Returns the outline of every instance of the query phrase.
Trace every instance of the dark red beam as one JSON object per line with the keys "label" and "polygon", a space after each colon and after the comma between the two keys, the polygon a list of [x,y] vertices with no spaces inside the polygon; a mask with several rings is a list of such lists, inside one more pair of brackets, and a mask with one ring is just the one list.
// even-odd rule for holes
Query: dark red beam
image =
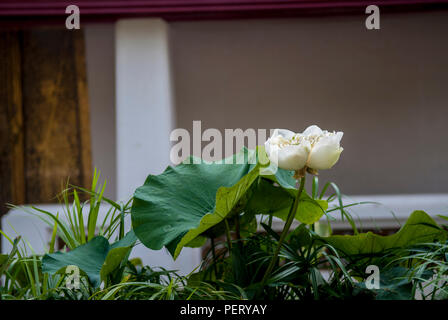
{"label": "dark red beam", "polygon": [[322,15],[348,13],[355,13],[362,14],[367,6],[371,4],[378,5],[382,11],[405,11],[428,10],[448,9],[448,0],[380,0],[376,1],[350,0],[341,1],[321,0],[194,0],[106,0],[102,1],[74,0],[69,1],[61,0],[14,1],[10,0],[3,0],[0,4],[0,23],[13,23],[38,21],[42,23],[61,22],[67,15],[64,10],[68,5],[75,4],[80,8],[82,21],[110,21],[126,17],[158,17],[168,20],[226,19],[243,18],[274,17],[287,17],[305,15]]}

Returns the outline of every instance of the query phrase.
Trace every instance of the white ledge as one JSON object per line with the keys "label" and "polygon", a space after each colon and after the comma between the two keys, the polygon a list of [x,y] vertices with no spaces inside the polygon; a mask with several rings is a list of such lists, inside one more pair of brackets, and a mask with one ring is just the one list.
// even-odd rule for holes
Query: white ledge
{"label": "white ledge", "polygon": [[[439,223],[448,222],[438,217],[438,215],[444,215],[448,216],[448,194],[403,194],[399,195],[369,195],[343,196],[343,205],[360,202],[375,202],[379,204],[362,204],[350,207],[345,209],[353,216],[357,226],[365,229],[388,228],[398,228],[403,225],[411,213],[416,210],[423,210],[436,220]],[[342,221],[340,211],[336,210],[329,214],[336,219],[331,221],[331,225],[334,230],[346,229],[351,227],[346,221]],[[278,231],[283,229],[284,222],[279,219],[273,219],[273,229]],[[338,201],[332,201],[329,207],[339,207]],[[296,227],[298,223],[294,221],[292,228]],[[323,222],[327,221],[324,215],[321,220]]]}

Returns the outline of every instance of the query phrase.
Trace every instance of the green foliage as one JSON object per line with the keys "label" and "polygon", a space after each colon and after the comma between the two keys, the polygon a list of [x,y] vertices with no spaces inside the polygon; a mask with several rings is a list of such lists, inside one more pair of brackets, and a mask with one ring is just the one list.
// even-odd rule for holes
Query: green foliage
{"label": "green foliage", "polygon": [[[349,293],[345,293],[351,285],[351,279],[337,253],[330,247],[318,241],[318,236],[303,224],[289,234],[287,241],[282,247],[280,254],[280,260],[275,267],[260,295],[260,283],[279,238],[277,234],[268,226],[263,224],[268,235],[254,234],[240,245],[236,243],[232,248],[231,254],[227,257],[221,257],[217,267],[218,273],[212,270],[213,266],[209,265],[196,275],[196,280],[208,281],[219,288],[228,290],[237,293],[248,299],[257,299],[284,300],[299,299],[303,300],[312,299],[344,298]],[[323,266],[328,266],[332,276],[327,280],[323,278],[320,272]],[[336,292],[340,296],[335,296]]]}
{"label": "green foliage", "polygon": [[144,267],[128,263],[126,281],[110,286],[96,293],[92,298],[98,300],[116,300],[120,299],[131,300],[221,300],[238,299],[241,298],[229,292],[218,290],[213,286],[207,283],[200,282],[193,285],[188,282],[188,276],[180,276],[174,271],[161,268],[157,269],[153,269],[147,266]]}
{"label": "green foliage", "polygon": [[[404,226],[394,235],[381,236],[371,232],[360,233],[349,211],[351,207],[365,203],[344,203],[342,194],[336,184],[329,182],[319,188],[319,180],[314,176],[311,193],[303,192],[298,199],[297,211],[290,211],[300,224],[293,230],[285,230],[281,237],[272,227],[273,217],[286,220],[291,207],[298,194],[293,172],[273,168],[266,160],[265,150],[261,147],[256,150],[243,149],[232,158],[219,163],[207,163],[190,157],[192,163],[167,168],[162,174],[148,177],[144,185],[136,190],[133,199],[126,203],[117,203],[104,197],[105,184],[99,185],[99,173],[95,172],[90,190],[68,185],[59,196],[65,210],[55,214],[36,208],[26,209],[45,221],[53,230],[47,252],[41,256],[36,254],[29,243],[19,238],[13,239],[0,231],[13,248],[10,253],[0,255],[0,276],[3,282],[0,288],[0,299],[95,300],[202,300],[225,299],[297,300],[398,299],[448,299],[448,228],[437,224],[429,215],[422,211],[413,212]],[[143,265],[139,259],[128,259],[137,239],[151,249],[167,248],[175,259],[184,246],[201,246],[208,242],[211,246],[202,263],[193,273],[183,276],[172,270]],[[71,289],[66,287],[66,268],[70,265],[78,266],[81,272],[81,288]],[[367,289],[365,283],[367,266],[376,264],[380,271],[380,289]],[[331,225],[335,213],[350,224],[353,235],[332,235]],[[131,212],[133,229],[125,230],[124,218]],[[99,215],[101,205],[109,205],[106,217],[100,222]],[[316,226],[325,216],[329,226],[323,231]],[[60,252],[54,252],[58,236],[65,244]],[[86,201],[82,201],[84,195],[90,198]],[[278,253],[278,259],[271,258]]]}
{"label": "green foliage", "polygon": [[52,275],[56,273],[64,273],[67,266],[72,265],[76,266],[88,276],[89,280],[94,287],[98,287],[102,280],[106,281],[108,276],[116,270],[123,266],[126,262],[133,245],[135,244],[136,239],[132,230],[124,238],[114,244],[110,245],[107,239],[101,236],[97,236],[86,243],[68,252],[60,252],[44,255],[42,262],[42,271],[47,272]]}
{"label": "green foliage", "polygon": [[18,244],[20,240],[20,236],[12,242],[13,247],[10,253],[8,254],[0,254],[0,278],[8,269],[8,268],[13,261],[14,257],[16,254],[18,250]]}
{"label": "green foliage", "polygon": [[[244,164],[211,164],[203,162],[196,164],[182,164],[174,168],[169,167],[160,175],[156,176],[150,175],[143,186],[138,188],[135,193],[132,209],[132,222],[135,233],[142,243],[152,249],[161,249],[164,245],[168,248],[172,255],[176,258],[183,246],[190,244],[199,236],[207,231],[211,234],[218,233],[217,229],[223,229],[222,226],[216,226],[227,217],[233,214],[233,209],[247,199],[246,194],[257,177],[258,173],[254,170],[248,175],[252,168],[248,163],[240,160]],[[243,152],[233,157],[235,163],[241,157],[248,156],[248,151],[246,148]],[[197,161],[192,156],[189,160],[193,163]],[[240,181],[244,176],[244,180]]]}
{"label": "green foliage", "polygon": [[[109,240],[119,229],[119,240],[124,236],[124,217],[129,213],[131,201],[125,204],[119,204],[103,196],[106,185],[105,181],[103,185],[99,185],[100,173],[95,169],[90,190],[79,187],[68,185],[58,196],[59,201],[63,206],[63,213],[54,214],[34,206],[28,207],[21,207],[24,211],[41,219],[55,231],[54,239],[56,235],[63,240],[64,244],[71,250],[89,241],[99,234]],[[97,220],[100,207],[105,204],[110,206],[102,222]],[[80,192],[86,195],[90,198],[83,203],[80,199]]]}
{"label": "green foliage", "polygon": [[[265,156],[264,149],[250,150],[243,148],[240,152],[231,157],[218,162],[210,163],[191,157],[184,163],[174,168],[169,166],[162,174],[156,176],[150,175],[143,186],[139,187],[135,193],[131,214],[134,231],[143,244],[152,249],[161,249],[164,245],[176,259],[184,246],[198,246],[203,245],[207,237],[212,238],[222,235],[225,230],[225,220],[233,220],[235,215],[246,214],[244,221],[251,224],[254,214],[266,214],[265,206],[257,204],[260,199],[269,199],[270,191],[277,192],[279,201],[271,202],[268,211],[284,220],[297,191],[294,187],[293,173],[279,169],[274,175],[263,161]],[[304,193],[303,202],[295,217],[305,223],[313,223],[323,215],[327,207],[326,201],[312,199]],[[281,185],[283,189],[277,188],[274,183]]]}
{"label": "green foliage", "polygon": [[448,241],[439,243],[422,243],[403,249],[400,253],[395,255],[394,259],[391,264],[396,265],[403,265],[407,267],[407,271],[404,277],[413,283],[412,292],[418,294],[421,299],[448,299]]}
{"label": "green foliage", "polygon": [[335,235],[321,239],[328,243],[345,254],[350,256],[362,254],[366,255],[373,254],[377,254],[393,248],[406,247],[418,243],[444,241],[446,238],[446,234],[435,222],[429,215],[422,211],[414,211],[409,218],[404,226],[396,233],[392,235],[386,236],[377,235],[371,232],[354,235]]}
{"label": "green foliage", "polygon": [[[290,208],[297,194],[297,189],[286,189],[280,186],[275,186],[272,180],[260,179],[245,209],[246,211],[258,214],[271,215],[279,218],[285,221],[287,217]],[[304,192],[301,195],[300,202],[295,217],[299,221],[306,224],[312,224],[319,220],[325,213],[328,208],[328,202],[321,199],[314,199]]]}

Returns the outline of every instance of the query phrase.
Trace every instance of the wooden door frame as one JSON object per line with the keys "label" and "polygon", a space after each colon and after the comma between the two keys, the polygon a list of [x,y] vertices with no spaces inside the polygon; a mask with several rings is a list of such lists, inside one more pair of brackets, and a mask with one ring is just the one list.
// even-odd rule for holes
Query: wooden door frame
{"label": "wooden door frame", "polygon": [[[57,202],[56,196],[61,190],[68,177],[73,184],[89,188],[92,175],[91,144],[88,97],[87,88],[83,30],[69,31],[64,28],[40,27],[29,30],[20,30],[0,31],[0,53],[1,57],[0,80],[0,218],[10,210],[6,204],[20,205]],[[52,114],[52,124],[47,118]],[[47,43],[52,43],[51,47],[47,49]],[[52,34],[56,38],[52,42]]]}

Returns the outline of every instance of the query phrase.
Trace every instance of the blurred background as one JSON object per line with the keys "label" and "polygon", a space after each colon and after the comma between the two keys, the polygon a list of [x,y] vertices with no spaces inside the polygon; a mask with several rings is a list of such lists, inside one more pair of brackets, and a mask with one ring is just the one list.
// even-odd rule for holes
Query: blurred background
{"label": "blurred background", "polygon": [[[384,206],[365,205],[354,212],[366,227],[395,231],[413,210],[423,209],[433,216],[448,213],[448,59],[448,7],[445,1],[377,1],[380,11],[380,30],[368,30],[365,25],[367,1],[165,1],[138,1],[131,4],[118,0],[70,3],[63,1],[7,1],[0,4],[0,197],[3,230],[13,236],[17,233],[25,235],[37,252],[43,250],[51,232],[44,224],[18,209],[10,210],[2,204],[37,204],[49,210],[58,211],[55,196],[67,180],[76,185],[89,186],[94,167],[107,179],[106,196],[117,201],[127,201],[149,174],[160,174],[170,162],[170,132],[177,127],[191,131],[194,119],[202,121],[202,129],[217,128],[224,134],[224,129],[262,129],[285,128],[298,132],[313,124],[329,130],[344,131],[342,158],[332,170],[320,172],[320,182],[334,181],[349,199],[380,201]],[[133,253],[150,264],[190,271],[199,263],[201,249],[186,249],[175,263],[165,251],[155,252],[140,246]],[[67,29],[65,7],[74,3],[80,7],[80,29]],[[8,243],[2,242],[2,251],[8,251]]]}

